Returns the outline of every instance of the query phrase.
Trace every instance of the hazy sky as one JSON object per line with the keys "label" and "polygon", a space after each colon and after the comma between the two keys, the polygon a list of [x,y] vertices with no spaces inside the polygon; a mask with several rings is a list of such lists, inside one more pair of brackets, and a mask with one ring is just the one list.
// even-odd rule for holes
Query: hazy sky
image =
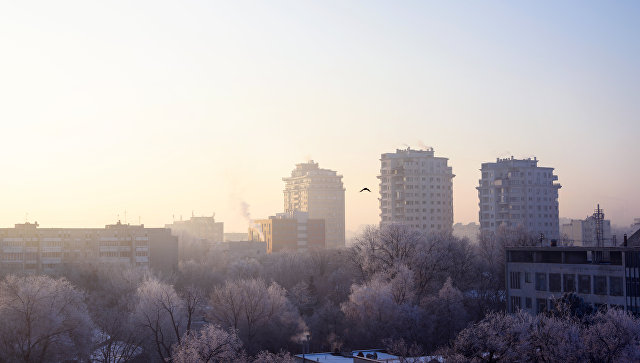
{"label": "hazy sky", "polygon": [[[524,157],[537,156],[541,165],[555,167],[560,181],[560,216],[585,218],[599,202],[614,224],[627,224],[640,215],[640,58],[640,5],[636,2],[537,2],[263,1],[109,1],[7,1],[0,3],[0,227],[35,219],[43,226],[100,226],[128,216],[129,222],[160,227],[175,217],[216,213],[228,232],[247,230],[239,205],[246,200],[253,217],[264,217],[282,211],[282,177],[289,174],[296,164],[311,158],[345,176],[347,230],[379,221],[377,174],[380,154],[410,145],[434,146],[437,155],[449,157],[454,173],[454,221],[477,221],[477,187],[480,163],[507,156]],[[362,186],[371,186],[372,194],[357,193]]]}

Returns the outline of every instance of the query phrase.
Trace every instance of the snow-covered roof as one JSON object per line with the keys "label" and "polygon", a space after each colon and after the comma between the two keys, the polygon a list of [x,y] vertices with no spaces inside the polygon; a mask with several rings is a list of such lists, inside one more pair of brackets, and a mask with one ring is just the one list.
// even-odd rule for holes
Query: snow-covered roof
{"label": "snow-covered roof", "polygon": [[[353,357],[356,357],[361,351],[366,358],[366,354],[371,354],[376,353],[378,358],[376,359],[382,361],[391,359],[392,360],[398,359],[399,357],[388,353],[384,353],[380,350],[371,349],[373,350],[357,350],[351,352],[351,357],[347,356],[339,355],[329,352],[321,353],[316,353],[304,354],[304,361],[307,362],[335,363],[342,363],[353,362]],[[303,355],[299,353],[296,358],[302,359]]]}

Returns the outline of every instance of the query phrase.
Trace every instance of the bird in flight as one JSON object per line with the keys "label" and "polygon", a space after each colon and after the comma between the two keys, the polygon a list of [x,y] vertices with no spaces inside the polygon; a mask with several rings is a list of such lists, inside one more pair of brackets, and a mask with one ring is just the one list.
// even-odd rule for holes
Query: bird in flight
{"label": "bird in flight", "polygon": [[371,190],[369,188],[365,187],[364,188],[360,190],[360,192],[367,191],[367,192],[371,192]]}

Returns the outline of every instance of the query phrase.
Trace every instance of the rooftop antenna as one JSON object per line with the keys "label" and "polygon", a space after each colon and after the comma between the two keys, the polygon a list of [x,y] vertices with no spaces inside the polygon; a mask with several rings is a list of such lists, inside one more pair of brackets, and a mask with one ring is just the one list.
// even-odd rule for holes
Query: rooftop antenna
{"label": "rooftop antenna", "polygon": [[595,220],[596,247],[603,247],[603,228],[604,212],[600,207],[598,203],[597,208],[594,212],[593,216]]}

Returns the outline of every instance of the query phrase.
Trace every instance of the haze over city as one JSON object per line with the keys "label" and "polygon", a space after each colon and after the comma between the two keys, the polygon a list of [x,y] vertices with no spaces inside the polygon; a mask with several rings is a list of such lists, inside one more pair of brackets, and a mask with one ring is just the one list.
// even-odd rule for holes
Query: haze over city
{"label": "haze over city", "polygon": [[640,132],[640,3],[628,1],[507,2],[336,0],[320,1],[156,1],[35,1],[0,2],[0,202],[0,362],[49,363],[269,363],[640,362],[640,205],[638,136]]}
{"label": "haze over city", "polygon": [[[405,148],[433,147],[437,156],[447,157],[453,169],[454,222],[478,222],[478,185],[480,163],[506,157],[526,158],[536,156],[542,166],[554,167],[563,188],[559,191],[560,217],[585,218],[599,202],[613,223],[628,226],[639,213],[637,146],[640,82],[637,4],[632,2],[602,3],[595,2],[537,3],[447,3],[403,2],[401,7],[383,2],[107,2],[6,2],[1,4],[0,111],[4,138],[0,144],[3,193],[0,224],[8,227],[27,219],[48,227],[102,226],[120,219],[157,227],[189,215],[214,215],[226,224],[225,231],[246,231],[243,202],[252,217],[266,217],[282,209],[283,179],[297,164],[311,159],[344,176],[347,231],[379,222],[378,181],[381,154]],[[372,189],[372,194],[357,193],[364,185]]]}

